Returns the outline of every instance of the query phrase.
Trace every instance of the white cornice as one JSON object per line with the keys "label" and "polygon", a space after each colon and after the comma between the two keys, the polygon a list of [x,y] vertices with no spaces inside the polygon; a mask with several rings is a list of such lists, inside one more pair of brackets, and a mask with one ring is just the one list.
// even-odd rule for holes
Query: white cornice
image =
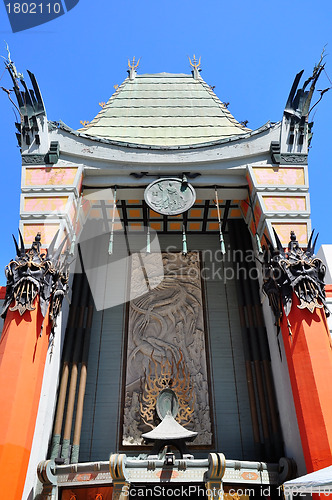
{"label": "white cornice", "polygon": [[149,148],[126,144],[115,143],[105,140],[97,140],[71,130],[62,126],[49,132],[52,141],[59,141],[60,145],[61,159],[71,162],[96,165],[107,164],[110,169],[112,165],[135,166],[139,168],[151,166],[163,169],[173,165],[178,165],[180,169],[186,166],[200,165],[200,168],[216,162],[227,164],[229,169],[234,163],[240,164],[258,161],[265,163],[268,161],[271,141],[279,141],[280,122],[273,125],[269,124],[257,130],[241,136],[234,136],[229,139],[213,143],[198,146],[175,148]]}

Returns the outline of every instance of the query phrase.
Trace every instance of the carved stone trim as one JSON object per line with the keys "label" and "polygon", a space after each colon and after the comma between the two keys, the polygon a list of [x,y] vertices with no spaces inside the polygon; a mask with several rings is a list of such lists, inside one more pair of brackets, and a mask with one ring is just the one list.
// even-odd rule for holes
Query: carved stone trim
{"label": "carved stone trim", "polygon": [[60,153],[60,146],[58,141],[51,141],[50,147],[48,152],[45,157],[45,160],[47,164],[51,164],[53,165],[57,163],[59,159]]}
{"label": "carved stone trim", "polygon": [[[56,476],[58,485],[62,487],[79,486],[109,485],[113,482],[117,482],[120,491],[126,485],[127,494],[130,484],[143,483],[147,484],[156,483],[168,483],[167,477],[161,478],[162,471],[165,477],[165,468],[164,459],[148,460],[141,457],[129,457],[119,454],[112,454],[109,461],[83,463],[63,465],[55,465],[53,474]],[[220,453],[214,453],[208,458],[181,460],[175,459],[175,465],[168,470],[170,476],[174,473],[176,481],[189,484],[194,482],[199,483],[213,480],[244,485],[277,485],[283,482],[285,468],[290,469],[287,465],[288,459],[282,458],[279,463],[281,471],[278,475],[278,464],[272,463],[225,460],[224,456]],[[224,475],[220,479],[220,473],[224,468]],[[214,477],[210,475],[214,468]],[[175,481],[171,477],[171,482]],[[114,477],[116,472],[118,476]]]}
{"label": "carved stone trim", "polygon": [[284,482],[294,478],[297,477],[297,465],[294,459],[290,458],[282,457],[279,461],[279,473],[280,483],[284,483]]}
{"label": "carved stone trim", "polygon": [[303,165],[308,163],[308,155],[301,153],[281,153],[280,148],[280,143],[277,141],[272,141],[270,147],[270,152],[272,161],[276,164],[280,164]]}
{"label": "carved stone trim", "polygon": [[125,467],[127,458],[125,454],[111,454],[109,462],[109,468],[113,483],[113,500],[127,500],[130,484],[127,479],[127,472]]}
{"label": "carved stone trim", "polygon": [[206,476],[206,480],[209,481],[221,481],[224,475],[226,467],[226,460],[224,454],[220,453],[210,453],[208,457],[209,468]]}
{"label": "carved stone trim", "polygon": [[280,143],[277,141],[272,141],[270,147],[271,158],[273,162],[274,163],[279,164],[280,162]]}
{"label": "carved stone trim", "polygon": [[46,460],[39,463],[37,467],[37,474],[40,481],[43,485],[57,485],[57,477],[54,473],[55,469],[55,465],[54,461],[50,460]]}
{"label": "carved stone trim", "polygon": [[55,141],[52,141],[48,152],[46,155],[40,154],[26,154],[22,155],[22,164],[25,165],[53,165],[57,163],[60,155],[60,149],[59,142]]}
{"label": "carved stone trim", "polygon": [[26,155],[22,155],[22,164],[25,165],[40,165],[45,164],[45,155],[39,154],[30,154]]}
{"label": "carved stone trim", "polygon": [[[131,285],[130,293],[133,298],[128,306],[126,343],[124,361],[124,382],[122,398],[121,449],[125,450],[145,446],[141,434],[157,426],[158,422],[153,420],[156,399],[162,389],[170,387],[179,399],[180,410],[176,420],[191,431],[200,431],[192,446],[197,447],[213,447],[213,441],[210,384],[203,300],[199,252],[189,252],[186,257],[179,253],[162,253],[163,265],[153,279],[163,275],[163,280],[142,298],[136,293],[142,285],[141,265],[137,257],[133,257],[130,281]],[[157,266],[157,254],[148,254],[145,259],[145,268],[147,273],[155,273]]]}
{"label": "carved stone trim", "polygon": [[210,499],[217,500],[221,498],[223,490],[222,485],[222,479],[224,475],[226,468],[226,461],[225,456],[221,453],[210,453],[208,457],[209,467],[205,477],[205,485],[207,490],[209,494]]}
{"label": "carved stone trim", "polygon": [[298,164],[308,164],[308,155],[304,154],[290,153],[281,153],[280,156],[280,163],[291,164],[297,165]]}

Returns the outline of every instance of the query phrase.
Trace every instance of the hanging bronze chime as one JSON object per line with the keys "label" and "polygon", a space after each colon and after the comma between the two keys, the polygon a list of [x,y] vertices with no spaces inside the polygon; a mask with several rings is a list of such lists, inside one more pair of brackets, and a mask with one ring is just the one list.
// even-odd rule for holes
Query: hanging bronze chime
{"label": "hanging bronze chime", "polygon": [[224,255],[226,254],[225,244],[223,235],[222,230],[221,220],[219,204],[217,188],[215,185],[215,203],[217,211],[218,222],[219,228],[219,236],[221,253]]}

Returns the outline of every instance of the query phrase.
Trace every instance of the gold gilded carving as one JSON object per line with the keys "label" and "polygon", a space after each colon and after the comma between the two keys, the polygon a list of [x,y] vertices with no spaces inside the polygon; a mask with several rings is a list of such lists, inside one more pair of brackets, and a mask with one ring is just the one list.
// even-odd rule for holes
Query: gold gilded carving
{"label": "gold gilded carving", "polygon": [[194,410],[195,396],[189,372],[186,369],[183,359],[182,353],[180,350],[180,358],[178,362],[174,360],[170,361],[166,359],[159,364],[151,357],[147,373],[145,373],[141,399],[140,404],[140,410],[142,421],[152,429],[156,426],[155,417],[155,411],[158,396],[162,390],[169,387],[175,392],[179,403],[179,409],[178,414],[175,418],[181,425],[186,426],[190,421]]}
{"label": "gold gilded carving", "polygon": [[188,57],[189,61],[191,66],[195,69],[197,70],[200,67],[201,63],[201,58],[200,56],[198,62],[194,53],[193,60],[192,62],[189,56]]}
{"label": "gold gilded carving", "polygon": [[140,61],[140,57],[136,63],[135,62],[135,56],[134,56],[131,63],[129,59],[128,60],[128,66],[130,70],[135,70],[138,66]]}

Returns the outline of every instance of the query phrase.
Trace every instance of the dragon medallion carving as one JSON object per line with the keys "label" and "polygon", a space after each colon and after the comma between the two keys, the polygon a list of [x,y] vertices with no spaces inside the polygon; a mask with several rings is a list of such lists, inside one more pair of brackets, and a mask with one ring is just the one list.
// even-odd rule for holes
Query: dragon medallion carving
{"label": "dragon medallion carving", "polygon": [[[162,253],[164,275],[156,277],[157,286],[144,295],[133,299],[129,304],[127,342],[123,412],[122,446],[135,446],[143,444],[142,433],[150,430],[158,424],[155,410],[157,398],[161,391],[167,388],[172,389],[178,398],[179,408],[177,419],[180,424],[193,431],[198,430],[199,434],[192,443],[196,445],[210,446],[212,442],[212,421],[210,403],[208,362],[203,312],[203,302],[201,282],[199,252],[190,252],[185,256],[180,253]],[[131,290],[141,286],[141,282],[144,278],[139,257],[134,254],[132,258],[131,279]],[[150,276],[154,261],[157,274],[160,255],[152,254],[147,255]]]}

